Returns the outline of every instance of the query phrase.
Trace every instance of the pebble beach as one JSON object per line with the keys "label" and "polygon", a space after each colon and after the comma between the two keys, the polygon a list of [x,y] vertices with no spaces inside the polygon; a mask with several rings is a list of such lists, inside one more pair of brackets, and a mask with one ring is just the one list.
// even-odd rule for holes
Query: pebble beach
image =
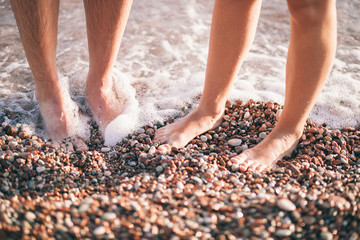
{"label": "pebble beach", "polygon": [[0,128],[0,239],[230,239],[348,239],[355,240],[360,238],[360,128],[334,129],[308,121],[298,146],[292,155],[279,161],[274,169],[265,173],[239,172],[239,166],[230,164],[230,158],[259,143],[273,128],[276,123],[276,116],[282,105],[273,102],[247,101],[236,100],[228,103],[221,126],[205,133],[194,139],[183,149],[173,148],[170,154],[164,154],[157,151],[158,143],[152,141],[155,130],[186,114],[181,112],[173,118],[147,125],[130,134],[121,142],[111,147],[105,146],[95,124],[91,123],[91,136],[87,143],[90,149],[86,152],[70,152],[60,148],[56,149],[41,137],[27,133],[21,124],[11,126],[4,122]]}

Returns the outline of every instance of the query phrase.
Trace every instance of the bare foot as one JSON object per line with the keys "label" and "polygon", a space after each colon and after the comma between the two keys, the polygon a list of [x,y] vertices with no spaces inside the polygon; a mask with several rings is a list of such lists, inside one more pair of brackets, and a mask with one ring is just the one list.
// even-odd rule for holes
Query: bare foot
{"label": "bare foot", "polygon": [[[88,147],[85,143],[83,139],[76,135],[78,129],[74,130],[79,127],[75,125],[79,124],[79,115],[78,110],[76,105],[67,94],[62,93],[59,87],[57,91],[54,87],[54,89],[49,89],[46,91],[42,91],[36,90],[36,96],[40,109],[41,114],[45,124],[46,133],[51,140],[52,145],[56,148],[61,147],[66,150],[72,152],[74,151],[74,146],[81,151],[87,151]],[[64,144],[63,139],[70,137],[70,140]],[[41,94],[45,92],[47,94]],[[65,100],[64,98],[70,98]]]}
{"label": "bare foot", "polygon": [[298,143],[299,138],[301,137],[301,133],[286,133],[278,131],[277,132],[276,127],[266,138],[253,148],[245,150],[244,152],[239,155],[232,158],[231,160],[233,164],[239,164],[239,170],[244,172],[247,171],[254,171],[261,172],[265,170],[268,170],[275,166],[276,162],[281,159],[285,156],[290,155],[296,147]]}
{"label": "bare foot", "polygon": [[[105,134],[105,130],[108,125],[112,121],[123,112],[124,108],[124,99],[119,98],[123,96],[117,96],[116,91],[113,84],[113,80],[106,80],[103,82],[110,82],[109,86],[103,86],[99,87],[98,84],[89,84],[89,82],[94,82],[94,78],[88,75],[87,85],[86,89],[88,102],[94,118],[98,125],[100,130],[103,135]],[[111,76],[108,78],[112,78]],[[100,80],[97,82],[101,82]]]}
{"label": "bare foot", "polygon": [[223,111],[219,114],[212,115],[202,112],[199,107],[193,111],[189,114],[183,118],[158,130],[155,134],[154,141],[159,141],[162,145],[158,147],[158,151],[167,152],[171,151],[171,147],[179,148],[183,147],[191,140],[195,137],[211,129],[215,128],[220,125],[222,121]]}

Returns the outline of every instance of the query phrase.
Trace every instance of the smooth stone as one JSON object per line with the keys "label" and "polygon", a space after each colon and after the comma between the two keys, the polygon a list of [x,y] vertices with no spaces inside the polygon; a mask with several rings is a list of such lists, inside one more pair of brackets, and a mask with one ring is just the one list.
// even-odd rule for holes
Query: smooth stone
{"label": "smooth stone", "polygon": [[28,221],[31,223],[35,221],[36,217],[36,215],[32,212],[27,212],[25,215],[25,217],[27,220]]}
{"label": "smooth stone", "polygon": [[111,176],[111,172],[109,171],[105,171],[104,174],[106,176]]}
{"label": "smooth stone", "polygon": [[157,151],[156,150],[155,146],[151,146],[149,150],[149,154],[153,154]]}
{"label": "smooth stone", "polygon": [[231,170],[234,171],[234,172],[239,170],[239,164],[234,164],[231,166]]}
{"label": "smooth stone", "polygon": [[267,136],[266,132],[262,132],[259,134],[259,138],[263,139]]}
{"label": "smooth stone", "polygon": [[244,117],[246,119],[248,119],[250,117],[250,113],[249,112],[245,112]]}
{"label": "smooth stone", "polygon": [[16,141],[10,141],[8,144],[9,147],[14,147],[18,145],[18,142]]}
{"label": "smooth stone", "polygon": [[39,166],[41,167],[37,167],[36,170],[39,174],[40,173],[44,171],[45,171],[46,168],[43,166]]}
{"label": "smooth stone", "polygon": [[163,167],[161,166],[157,166],[156,168],[156,172],[160,173],[161,172],[163,171]]}
{"label": "smooth stone", "polygon": [[242,140],[237,138],[232,139],[228,140],[227,144],[228,142],[228,146],[229,145],[233,147],[240,146],[242,142]]}
{"label": "smooth stone", "polygon": [[204,142],[207,142],[208,139],[207,138],[205,135],[201,135],[203,136],[200,136],[200,140]]}
{"label": "smooth stone", "polygon": [[178,181],[176,185],[178,189],[182,189],[180,190],[184,189],[184,184],[182,182]]}
{"label": "smooth stone", "polygon": [[116,214],[112,212],[107,212],[103,214],[102,218],[107,221],[110,221],[116,218]]}
{"label": "smooth stone", "polygon": [[108,147],[103,147],[100,149],[102,150],[100,151],[105,153],[110,151],[111,149]]}
{"label": "smooth stone", "polygon": [[86,203],[82,203],[84,204],[81,204],[78,211],[80,212],[78,213],[84,213],[88,211],[90,207],[90,204]]}
{"label": "smooth stone", "polygon": [[321,232],[320,234],[320,238],[323,240],[332,240],[333,238],[333,234],[329,232]]}
{"label": "smooth stone", "polygon": [[281,209],[287,211],[293,211],[296,209],[296,205],[295,207],[294,203],[287,199],[283,198],[277,200],[276,205]]}
{"label": "smooth stone", "polygon": [[93,234],[97,236],[104,235],[106,232],[106,230],[104,226],[98,226],[100,227],[95,228],[93,232]]}
{"label": "smooth stone", "polygon": [[276,236],[279,237],[287,237],[291,236],[292,233],[291,230],[287,229],[278,229],[275,233]]}
{"label": "smooth stone", "polygon": [[141,128],[136,131],[138,135],[139,134],[145,133],[145,129]]}

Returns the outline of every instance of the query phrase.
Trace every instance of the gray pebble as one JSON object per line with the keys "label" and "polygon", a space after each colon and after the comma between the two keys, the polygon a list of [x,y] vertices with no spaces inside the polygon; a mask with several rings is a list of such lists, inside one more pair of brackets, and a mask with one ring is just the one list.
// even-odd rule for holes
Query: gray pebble
{"label": "gray pebble", "polygon": [[111,149],[108,147],[103,147],[100,149],[102,150],[100,151],[105,153],[110,151]]}
{"label": "gray pebble", "polygon": [[263,139],[267,136],[266,132],[262,132],[259,134],[259,138]]}
{"label": "gray pebble", "polygon": [[43,166],[39,166],[41,167],[37,167],[36,170],[39,174],[40,173],[44,171],[45,171],[46,168]]}
{"label": "gray pebble", "polygon": [[287,237],[291,236],[292,233],[291,230],[287,229],[279,229],[275,232],[275,236],[280,237]]}
{"label": "gray pebble", "polygon": [[328,232],[321,232],[320,234],[320,238],[323,240],[332,240],[333,238],[333,237],[332,233]]}
{"label": "gray pebble", "polygon": [[235,147],[241,145],[242,141],[241,139],[235,138],[233,139],[228,140],[227,144],[228,142],[228,146],[229,145],[233,147]]}
{"label": "gray pebble", "polygon": [[163,167],[161,166],[157,166],[156,168],[156,172],[161,173],[163,171]]}
{"label": "gray pebble", "polygon": [[203,136],[200,136],[200,140],[204,142],[207,142],[208,139],[207,138],[205,135],[201,135]]}

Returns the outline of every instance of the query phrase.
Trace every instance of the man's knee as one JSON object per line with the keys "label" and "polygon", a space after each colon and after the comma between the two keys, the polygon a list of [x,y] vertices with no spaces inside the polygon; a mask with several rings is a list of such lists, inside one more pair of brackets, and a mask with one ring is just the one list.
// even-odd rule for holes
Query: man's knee
{"label": "man's knee", "polygon": [[289,11],[292,18],[297,22],[303,24],[313,24],[320,23],[329,12],[330,9],[335,6],[336,0],[300,0],[302,1],[296,0],[287,0],[288,4]]}

